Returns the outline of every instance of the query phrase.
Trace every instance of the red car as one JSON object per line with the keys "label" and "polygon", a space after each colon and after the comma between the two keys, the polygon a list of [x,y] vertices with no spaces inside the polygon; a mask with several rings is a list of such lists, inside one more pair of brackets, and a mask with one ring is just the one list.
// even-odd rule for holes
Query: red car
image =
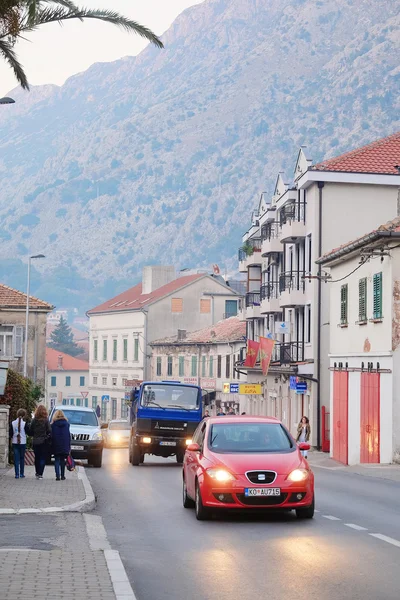
{"label": "red car", "polygon": [[255,509],[269,511],[278,509],[295,510],[298,518],[312,518],[314,514],[314,476],[306,460],[299,450],[309,450],[309,444],[297,444],[283,424],[278,419],[267,417],[233,416],[207,418],[200,423],[186,451],[183,466],[183,504],[185,508],[195,507],[197,520],[209,519],[211,511],[218,509]]}

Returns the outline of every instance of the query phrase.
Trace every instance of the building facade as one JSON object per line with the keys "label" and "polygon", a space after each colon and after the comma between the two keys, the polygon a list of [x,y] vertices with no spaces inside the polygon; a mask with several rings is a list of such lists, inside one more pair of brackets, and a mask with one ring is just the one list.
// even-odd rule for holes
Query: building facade
{"label": "building facade", "polygon": [[[251,226],[244,236],[239,251],[240,271],[247,274],[247,293],[241,314],[247,323],[247,337],[254,340],[269,333],[277,340],[268,376],[264,378],[259,367],[248,370],[248,382],[264,383],[264,400],[269,414],[280,417],[294,434],[297,422],[303,414],[311,418],[312,444],[321,446],[321,410],[324,405],[329,409],[330,387],[329,362],[329,287],[323,281],[323,273],[314,262],[324,253],[373,228],[383,220],[390,220],[398,215],[400,175],[396,167],[400,162],[400,133],[346,154],[313,166],[304,148],[300,148],[292,182],[286,185],[282,174],[278,175],[273,196],[269,199],[262,195],[257,210],[253,212]],[[304,393],[300,393],[292,377],[297,377],[307,387]]]}
{"label": "building facade", "polygon": [[192,331],[216,323],[228,315],[237,314],[239,297],[234,291],[215,277],[202,273],[177,277],[173,267],[154,267],[144,267],[142,283],[97,307],[88,312],[90,323],[90,364],[89,397],[93,406],[100,405],[103,419],[112,418],[116,411],[118,416],[127,412],[126,399],[132,380],[145,380],[151,376],[151,342],[157,339],[177,334],[178,330]]}
{"label": "building facade", "polygon": [[52,348],[46,347],[46,377],[45,400],[47,407],[50,409],[57,404],[89,407],[89,393],[88,389],[89,381],[89,362],[58,351]]}

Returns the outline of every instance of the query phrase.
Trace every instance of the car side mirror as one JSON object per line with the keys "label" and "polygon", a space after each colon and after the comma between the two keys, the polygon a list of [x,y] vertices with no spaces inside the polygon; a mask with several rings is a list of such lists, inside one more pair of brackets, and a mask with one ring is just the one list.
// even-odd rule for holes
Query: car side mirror
{"label": "car side mirror", "polygon": [[310,450],[310,444],[301,442],[303,443],[301,443],[298,444],[299,450],[303,451],[307,451]]}
{"label": "car side mirror", "polygon": [[108,427],[108,423],[102,423],[101,425],[101,429],[107,429]]}
{"label": "car side mirror", "polygon": [[200,452],[200,448],[199,444],[196,443],[192,443],[188,445],[187,448],[188,451],[196,452]]}

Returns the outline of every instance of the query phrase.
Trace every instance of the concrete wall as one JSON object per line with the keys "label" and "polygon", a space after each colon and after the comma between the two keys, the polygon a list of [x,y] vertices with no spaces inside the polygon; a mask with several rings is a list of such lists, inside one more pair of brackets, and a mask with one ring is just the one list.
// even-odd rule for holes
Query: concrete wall
{"label": "concrete wall", "polygon": [[9,406],[5,405],[0,405],[0,468],[6,468],[8,464],[9,434]]}

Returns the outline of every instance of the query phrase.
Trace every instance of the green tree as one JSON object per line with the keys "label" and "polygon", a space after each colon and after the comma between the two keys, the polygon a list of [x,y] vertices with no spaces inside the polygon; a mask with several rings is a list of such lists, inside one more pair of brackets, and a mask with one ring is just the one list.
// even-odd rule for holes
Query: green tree
{"label": "green tree", "polygon": [[29,379],[24,377],[11,369],[9,369],[7,375],[7,379],[3,397],[0,396],[0,402],[10,406],[10,421],[15,419],[18,409],[23,408],[27,411],[28,419],[30,418],[40,400],[43,396],[43,390]]}
{"label": "green tree", "polygon": [[61,315],[61,318],[58,324],[53,331],[51,335],[51,340],[49,344],[50,347],[58,351],[68,354],[72,356],[76,356],[82,353],[84,350],[75,343],[72,331],[68,324]]}
{"label": "green tree", "polygon": [[149,29],[132,20],[127,18],[112,10],[87,9],[78,7],[72,0],[0,0],[0,53],[13,70],[16,78],[21,86],[25,89],[29,89],[28,79],[22,66],[14,50],[15,43],[26,34],[35,30],[43,24],[56,22],[61,23],[73,19],[96,19],[110,23],[127,31],[138,35],[147,39],[159,48],[163,47],[161,40]]}

